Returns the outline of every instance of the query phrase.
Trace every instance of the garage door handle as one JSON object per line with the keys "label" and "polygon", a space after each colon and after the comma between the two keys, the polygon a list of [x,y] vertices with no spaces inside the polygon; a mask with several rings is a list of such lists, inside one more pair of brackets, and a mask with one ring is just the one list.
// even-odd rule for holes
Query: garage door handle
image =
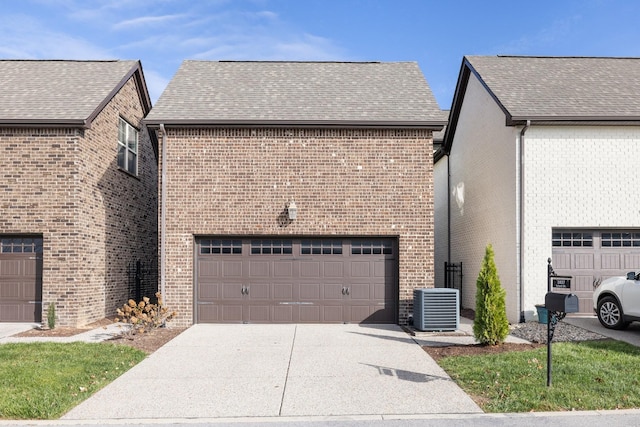
{"label": "garage door handle", "polygon": [[241,292],[242,295],[248,295],[249,293],[249,288],[245,286],[243,286]]}
{"label": "garage door handle", "polygon": [[349,288],[347,287],[343,287],[342,289],[342,293],[343,295],[347,295],[351,294],[349,292]]}

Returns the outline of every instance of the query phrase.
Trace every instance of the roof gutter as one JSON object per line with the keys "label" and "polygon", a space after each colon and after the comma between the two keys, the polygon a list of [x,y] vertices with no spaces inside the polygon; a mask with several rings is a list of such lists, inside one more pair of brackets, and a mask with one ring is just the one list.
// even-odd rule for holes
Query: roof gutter
{"label": "roof gutter", "polygon": [[524,228],[523,224],[524,220],[524,168],[525,164],[524,159],[524,141],[525,135],[531,124],[531,120],[527,120],[526,123],[521,130],[519,136],[519,215],[518,222],[519,232],[517,233],[519,257],[518,261],[519,265],[518,272],[519,270],[519,293],[520,297],[519,301],[520,309],[520,323],[525,323],[524,306],[524,288],[523,284],[524,280],[524,252],[523,248],[524,240]]}
{"label": "roof gutter", "polygon": [[167,134],[164,124],[160,123],[160,128],[162,136],[161,173],[161,210],[160,225],[161,229],[160,242],[160,292],[165,302],[166,300],[165,294],[166,260],[166,203],[167,197],[166,174],[167,165],[166,156]]}

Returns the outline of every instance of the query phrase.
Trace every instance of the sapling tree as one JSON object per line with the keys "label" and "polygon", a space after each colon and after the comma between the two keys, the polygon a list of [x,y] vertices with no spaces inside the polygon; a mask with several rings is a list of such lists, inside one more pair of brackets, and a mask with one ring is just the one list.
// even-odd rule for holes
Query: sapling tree
{"label": "sapling tree", "polygon": [[490,243],[486,248],[482,266],[476,282],[476,304],[475,319],[473,325],[473,330],[476,340],[482,344],[487,345],[496,345],[503,342],[508,334],[509,330],[509,325],[506,314],[506,293],[501,285],[494,259],[494,252]]}

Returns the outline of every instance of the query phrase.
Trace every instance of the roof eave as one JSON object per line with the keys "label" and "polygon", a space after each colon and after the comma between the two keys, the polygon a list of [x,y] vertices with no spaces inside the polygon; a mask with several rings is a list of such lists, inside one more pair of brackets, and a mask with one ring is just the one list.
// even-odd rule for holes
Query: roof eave
{"label": "roof eave", "polygon": [[338,127],[345,128],[368,128],[411,129],[423,129],[437,131],[442,130],[447,122],[442,120],[424,121],[345,121],[323,120],[227,120],[207,120],[195,119],[169,120],[153,119],[144,121],[146,125],[154,129],[163,124],[167,126],[186,127],[248,127],[252,128],[265,127],[285,127],[308,128]]}
{"label": "roof eave", "polygon": [[0,119],[0,127],[33,128],[81,128],[86,129],[90,128],[90,123],[83,119]]}
{"label": "roof eave", "polygon": [[508,116],[506,122],[506,126],[520,126],[525,124],[528,120],[534,125],[636,125],[640,124],[640,116],[554,116]]}

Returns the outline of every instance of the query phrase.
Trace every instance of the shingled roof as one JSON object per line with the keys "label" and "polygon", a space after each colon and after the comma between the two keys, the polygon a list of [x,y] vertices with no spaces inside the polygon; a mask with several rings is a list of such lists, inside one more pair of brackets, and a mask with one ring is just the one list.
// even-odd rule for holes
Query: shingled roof
{"label": "shingled roof", "polygon": [[441,128],[446,120],[417,64],[413,62],[388,63],[368,62],[264,62],[198,61],[186,60],[182,64],[145,121],[150,125],[169,124],[192,125],[344,125],[431,127]]}
{"label": "shingled roof", "polygon": [[640,120],[640,58],[566,57],[468,56],[465,61],[466,65],[483,83],[507,113],[511,121],[534,120],[577,120],[581,121],[602,120]]}
{"label": "shingled roof", "polygon": [[640,58],[580,57],[475,56],[468,56],[463,59],[442,149],[435,155],[437,160],[450,151],[470,76],[476,77],[504,112],[506,126],[524,125],[529,121],[534,124],[638,124],[640,120]]}
{"label": "shingled roof", "polygon": [[0,125],[43,126],[75,126],[88,127],[93,119],[127,81],[132,75],[136,75],[143,105],[148,113],[151,106],[139,61],[80,61],[58,60],[0,60]]}

